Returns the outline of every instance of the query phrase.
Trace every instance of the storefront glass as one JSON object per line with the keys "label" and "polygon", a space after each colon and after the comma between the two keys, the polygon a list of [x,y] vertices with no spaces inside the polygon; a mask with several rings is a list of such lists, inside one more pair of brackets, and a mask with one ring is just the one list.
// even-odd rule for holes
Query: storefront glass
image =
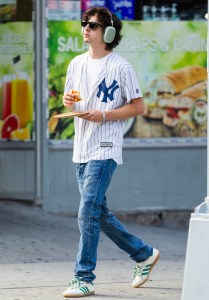
{"label": "storefront glass", "polygon": [[[162,142],[168,144],[176,142],[181,144],[188,143],[193,144],[206,143],[207,131],[207,72],[206,68],[207,58],[207,20],[197,21],[182,21],[169,19],[171,21],[123,21],[123,39],[116,51],[129,61],[135,68],[144,96],[146,110],[143,116],[127,120],[124,134],[126,143],[139,143],[158,144]],[[74,57],[86,51],[87,47],[82,40],[80,22],[72,20],[62,20],[61,15],[59,20],[48,20],[49,35],[48,42],[49,53],[48,64],[49,73],[48,82],[49,96],[48,101],[49,117],[48,121],[49,137],[51,142],[63,142],[72,141],[74,133],[73,119],[57,119],[52,116],[68,111],[63,107],[62,98],[64,89],[65,79],[68,64]],[[81,1],[82,7],[89,5],[88,1]],[[61,3],[66,1],[52,1]]]}
{"label": "storefront glass", "polygon": [[34,122],[33,115],[34,108],[33,104],[34,84],[34,59],[32,10],[32,0],[21,1],[7,0],[2,0],[0,3],[0,138],[2,142],[13,141],[29,141],[33,140],[33,134]]}
{"label": "storefront glass", "polygon": [[[126,21],[124,24],[123,34],[124,38],[117,50],[125,58],[132,63],[138,76],[143,91],[146,107],[146,111],[143,117],[139,117],[128,122],[125,134],[128,137],[141,138],[184,137],[206,137],[207,133],[206,125],[207,117],[207,88],[206,81],[207,77],[206,64],[206,45],[207,25],[203,22],[157,22],[136,22]],[[79,22],[73,21],[66,21],[58,22],[52,21],[48,23],[49,29],[49,118],[49,127],[50,139],[66,139],[73,138],[73,119],[63,119],[59,120],[52,117],[55,114],[62,113],[66,111],[62,103],[62,99],[67,66],[71,59],[77,55],[83,53],[87,48],[82,42]]]}

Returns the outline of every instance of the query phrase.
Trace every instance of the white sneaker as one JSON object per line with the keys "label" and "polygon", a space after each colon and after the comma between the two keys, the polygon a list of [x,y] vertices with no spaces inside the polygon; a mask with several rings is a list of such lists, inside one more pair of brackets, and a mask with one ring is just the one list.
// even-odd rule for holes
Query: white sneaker
{"label": "white sneaker", "polygon": [[157,262],[160,256],[160,252],[157,249],[153,248],[153,254],[148,259],[143,262],[137,263],[137,264],[134,271],[134,279],[132,283],[132,287],[135,288],[137,288],[144,284],[148,279],[151,271],[154,266]]}
{"label": "white sneaker", "polygon": [[88,283],[80,280],[76,278],[74,280],[73,278],[69,284],[69,288],[63,292],[63,296],[66,297],[71,298],[82,297],[92,295],[96,292],[95,291],[93,283]]}

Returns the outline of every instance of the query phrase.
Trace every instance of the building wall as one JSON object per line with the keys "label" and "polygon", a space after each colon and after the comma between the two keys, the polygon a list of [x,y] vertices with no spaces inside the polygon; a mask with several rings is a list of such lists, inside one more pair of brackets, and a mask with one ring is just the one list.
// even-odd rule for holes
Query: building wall
{"label": "building wall", "polygon": [[3,199],[28,200],[32,201],[36,198],[36,194],[35,187],[36,189],[35,172],[35,154],[34,150],[26,147],[26,149],[14,149],[3,147],[5,148],[0,150],[0,198]]}
{"label": "building wall", "polygon": [[[123,209],[127,210],[154,209],[172,209],[182,210],[187,209],[192,210],[203,201],[207,194],[207,151],[206,147],[199,147],[191,148],[179,147],[177,148],[132,148],[124,149],[124,163],[117,168],[107,194],[109,208],[116,211]],[[75,166],[72,162],[72,149],[64,148],[61,149],[49,148],[46,158],[43,185],[42,187],[43,191],[40,201],[46,211],[76,214],[79,203],[79,194],[75,174]],[[0,149],[0,199],[14,199],[36,201],[35,156],[34,149]]]}

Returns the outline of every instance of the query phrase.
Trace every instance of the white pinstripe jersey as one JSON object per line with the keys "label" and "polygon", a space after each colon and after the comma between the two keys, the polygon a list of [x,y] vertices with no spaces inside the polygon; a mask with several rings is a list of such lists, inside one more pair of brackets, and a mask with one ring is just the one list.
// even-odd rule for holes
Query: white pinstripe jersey
{"label": "white pinstripe jersey", "polygon": [[[87,68],[88,52],[74,58],[69,64],[66,77],[65,92],[69,92],[71,88],[79,91],[83,100],[74,104],[74,111],[82,111],[94,109],[96,110],[105,111],[113,110],[121,107],[125,105],[135,98],[142,97],[142,93],[132,66],[123,58],[118,54],[113,52],[108,56],[105,67],[99,74],[90,92],[87,93],[88,89],[86,76],[87,72]],[[81,118],[74,117],[75,133],[73,157],[73,162],[80,163],[84,163],[93,160],[114,159],[117,164],[122,164],[122,151],[123,135],[125,120],[107,121],[100,123],[98,123],[87,121]]]}

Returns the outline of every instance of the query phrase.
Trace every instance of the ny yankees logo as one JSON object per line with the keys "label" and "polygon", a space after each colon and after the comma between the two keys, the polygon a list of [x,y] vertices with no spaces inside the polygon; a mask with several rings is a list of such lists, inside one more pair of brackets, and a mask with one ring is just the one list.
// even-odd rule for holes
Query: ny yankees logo
{"label": "ny yankees logo", "polygon": [[103,91],[103,95],[104,94],[102,101],[103,102],[107,103],[107,100],[109,97],[110,101],[113,101],[114,99],[113,95],[115,91],[119,88],[119,85],[118,85],[116,80],[113,80],[112,84],[108,87],[106,85],[105,79],[102,79],[104,80],[100,83],[99,88],[99,90],[97,94],[98,99]]}

